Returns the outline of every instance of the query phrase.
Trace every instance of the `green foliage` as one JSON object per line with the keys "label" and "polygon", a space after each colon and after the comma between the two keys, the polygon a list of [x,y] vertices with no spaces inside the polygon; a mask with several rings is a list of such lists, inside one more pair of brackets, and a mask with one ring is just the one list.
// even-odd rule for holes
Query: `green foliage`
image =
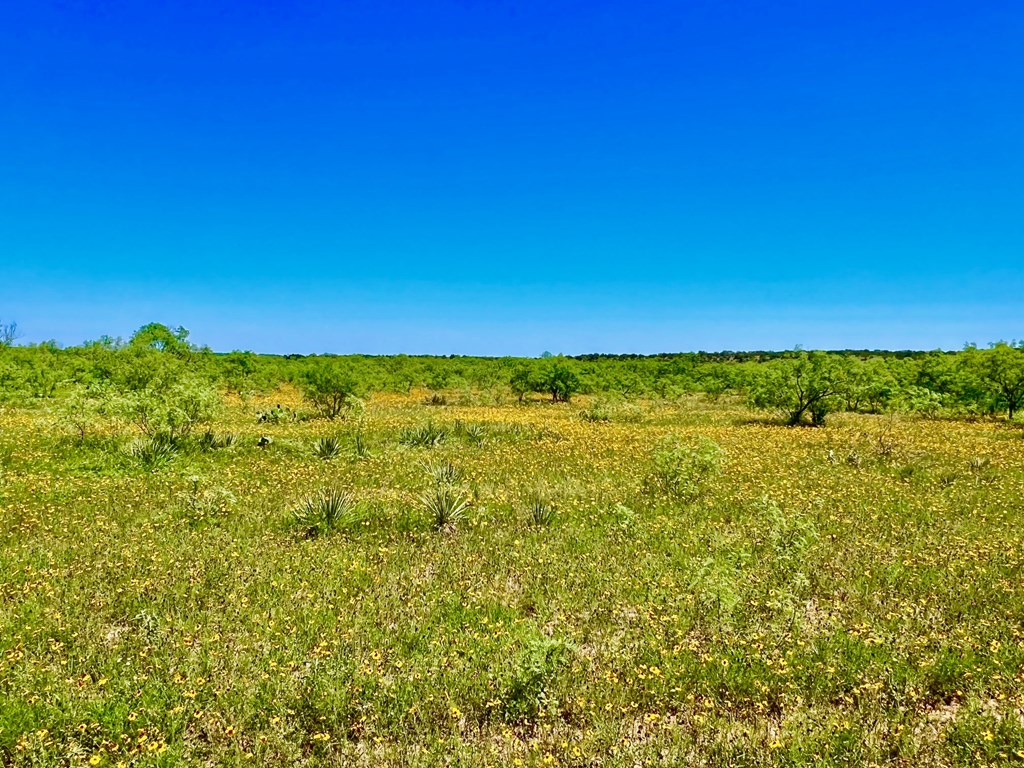
{"label": "green foliage", "polygon": [[509,385],[512,392],[518,399],[521,404],[524,400],[526,395],[535,390],[535,376],[530,366],[526,364],[521,364],[514,369],[509,380]]}
{"label": "green foliage", "polygon": [[237,442],[237,435],[230,432],[218,434],[209,428],[199,436],[198,443],[198,447],[203,451],[213,451],[232,448]]}
{"label": "green foliage", "polygon": [[580,418],[591,423],[605,423],[609,422],[628,423],[638,423],[644,420],[644,410],[636,404],[614,396],[594,398],[588,406],[580,411]]}
{"label": "green foliage", "polygon": [[104,405],[104,412],[129,421],[150,437],[163,436],[172,441],[188,436],[198,427],[210,424],[220,409],[221,401],[215,387],[206,380],[193,374],[185,373],[173,378],[158,378],[150,381],[143,387],[119,391],[111,390]]}
{"label": "green foliage", "polygon": [[775,608],[789,607],[804,597],[810,585],[807,556],[818,540],[819,536],[816,525],[806,512],[794,510],[786,511],[775,501],[765,498],[757,507],[757,513],[763,524],[767,542],[768,555],[771,559],[773,577],[776,582],[772,603]]}
{"label": "green foliage", "polygon": [[193,351],[194,347],[188,342],[189,331],[183,327],[179,327],[172,329],[160,323],[149,323],[136,331],[129,341],[129,346],[138,349],[143,349],[169,353],[178,356],[184,356]]}
{"label": "green foliage", "polygon": [[305,499],[291,510],[291,522],[309,538],[313,538],[319,535],[353,527],[362,519],[359,508],[354,498],[350,493],[334,489],[323,489]]}
{"label": "green foliage", "polygon": [[1012,420],[1015,414],[1024,404],[1024,341],[1020,344],[1010,344],[1000,342],[985,350],[970,349],[966,358],[968,366],[979,379],[993,407],[1006,410],[1008,419]]}
{"label": "green foliage", "polygon": [[103,388],[96,385],[72,385],[60,401],[55,411],[58,427],[70,430],[82,443],[91,432],[98,429],[103,422],[107,393]]}
{"label": "green foliage", "polygon": [[339,418],[351,410],[355,405],[360,387],[351,370],[338,362],[326,360],[310,364],[302,373],[299,384],[304,396],[314,407],[322,417],[332,420]]}
{"label": "green foliage", "polygon": [[453,435],[463,439],[472,445],[479,446],[483,444],[488,433],[488,426],[477,423],[468,423],[461,420],[456,420],[453,425],[452,430]]}
{"label": "green foliage", "polygon": [[124,449],[125,454],[144,468],[148,470],[156,470],[166,465],[178,452],[178,447],[175,441],[165,433],[157,433],[149,437],[133,439]]}
{"label": "green foliage", "polygon": [[749,393],[749,401],[755,408],[781,410],[787,414],[789,425],[797,425],[804,421],[805,415],[810,414],[812,424],[819,426],[823,425],[828,414],[836,409],[842,383],[842,370],[835,356],[820,352],[800,352],[790,357],[765,364],[754,380]]}
{"label": "green foliage", "polygon": [[553,402],[569,402],[574,394],[580,391],[581,383],[573,365],[566,359],[561,357],[544,360],[539,369],[535,383],[538,390],[550,394]]}
{"label": "green foliage", "polygon": [[572,649],[566,642],[546,637],[541,637],[532,640],[528,643],[512,675],[500,697],[502,717],[506,722],[532,724],[545,717],[552,717],[557,714],[560,704],[553,691],[554,685],[560,672],[569,665]]}
{"label": "green foliage", "polygon": [[340,455],[342,448],[342,442],[340,438],[336,436],[321,436],[313,441],[313,451],[314,455],[323,460],[330,460]]}
{"label": "green foliage", "polygon": [[431,481],[430,489],[420,497],[421,503],[436,530],[449,530],[466,518],[471,502],[469,495],[458,485],[464,474],[449,462],[427,465],[426,469]]}
{"label": "green foliage", "polygon": [[555,507],[548,495],[540,491],[537,491],[531,494],[528,502],[529,518],[532,525],[539,527],[545,527],[550,525],[555,519]]}
{"label": "green foliage", "polygon": [[581,382],[575,364],[567,358],[560,356],[550,356],[538,362],[529,361],[516,365],[509,378],[509,387],[521,403],[529,392],[543,393],[551,396],[552,402],[569,402],[572,396],[581,390]]}
{"label": "green foliage", "polygon": [[280,370],[263,356],[250,352],[235,351],[218,359],[220,377],[228,391],[236,393],[243,397],[250,397],[256,394],[268,393],[283,380]]}
{"label": "green foliage", "polygon": [[454,485],[462,481],[464,475],[463,471],[448,461],[424,464],[424,468],[434,484],[441,485]]}
{"label": "green foliage", "polygon": [[198,526],[226,516],[238,501],[235,495],[227,489],[216,487],[204,487],[201,479],[197,476],[190,476],[188,488],[178,493],[176,497],[178,513],[187,520],[190,525]]}
{"label": "green foliage", "polygon": [[419,426],[407,428],[401,433],[400,439],[402,443],[410,446],[431,448],[441,444],[445,441],[448,435],[448,430],[442,427],[436,425],[429,421],[427,423]]}
{"label": "green foliage", "polygon": [[652,466],[649,481],[652,486],[663,493],[685,502],[693,502],[706,492],[710,483],[720,474],[724,453],[720,446],[708,438],[700,437],[687,441],[670,434],[661,440],[652,455]]}
{"label": "green foliage", "polygon": [[353,434],[353,450],[355,458],[359,460],[369,459],[371,457],[368,442],[361,428]]}

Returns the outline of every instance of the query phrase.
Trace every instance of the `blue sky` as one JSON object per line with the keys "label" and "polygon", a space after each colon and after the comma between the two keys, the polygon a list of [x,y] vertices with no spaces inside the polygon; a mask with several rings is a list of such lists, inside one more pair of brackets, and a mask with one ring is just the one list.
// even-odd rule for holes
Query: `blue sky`
{"label": "blue sky", "polygon": [[17,320],[26,340],[76,343],[105,334],[126,336],[148,321],[187,326],[195,340],[221,351],[518,354],[814,347],[946,348],[1024,336],[1024,5],[1014,2],[646,2],[317,2],[254,3],[39,0],[0,8],[0,259],[0,320]]}

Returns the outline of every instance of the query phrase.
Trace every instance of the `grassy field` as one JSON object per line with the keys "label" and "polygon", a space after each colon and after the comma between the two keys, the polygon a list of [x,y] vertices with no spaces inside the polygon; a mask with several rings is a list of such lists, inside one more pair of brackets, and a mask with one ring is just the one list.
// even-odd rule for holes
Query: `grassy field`
{"label": "grassy field", "polygon": [[[0,764],[5,765],[804,765],[998,765],[1024,762],[1024,441],[1021,431],[996,421],[965,422],[838,414],[822,429],[782,427],[727,401],[644,402],[610,408],[608,421],[587,421],[589,403],[427,407],[421,394],[373,397],[357,419],[257,423],[255,413],[277,402],[299,409],[298,395],[286,390],[265,401],[231,402],[209,441],[166,454],[132,447],[128,430],[74,438],[42,407],[0,409]],[[675,493],[653,457],[667,435],[713,440],[722,450],[720,471]],[[438,524],[427,503],[469,501],[463,517]],[[317,518],[316,493],[337,491],[332,519]]]}

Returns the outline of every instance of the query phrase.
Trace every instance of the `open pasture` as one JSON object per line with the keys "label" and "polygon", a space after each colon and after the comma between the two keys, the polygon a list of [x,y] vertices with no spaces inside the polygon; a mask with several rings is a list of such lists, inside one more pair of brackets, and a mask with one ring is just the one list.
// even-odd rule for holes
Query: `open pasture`
{"label": "open pasture", "polygon": [[[113,430],[77,438],[60,429],[46,406],[10,406],[0,410],[0,762],[5,765],[647,765],[994,765],[1024,760],[1024,438],[1006,423],[838,413],[824,429],[784,427],[728,399],[643,400],[588,419],[589,397],[562,403],[426,405],[423,392],[373,395],[362,413],[340,421],[290,419],[299,394],[286,387],[268,397],[231,401],[205,435],[163,453]],[[274,423],[255,419],[279,402],[285,415]]]}

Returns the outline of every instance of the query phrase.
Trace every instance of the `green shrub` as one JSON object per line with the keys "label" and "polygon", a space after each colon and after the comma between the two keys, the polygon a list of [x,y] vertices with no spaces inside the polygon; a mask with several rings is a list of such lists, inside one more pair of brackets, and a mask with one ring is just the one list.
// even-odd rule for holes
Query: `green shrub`
{"label": "green shrub", "polygon": [[347,367],[335,362],[325,361],[312,364],[302,374],[299,381],[299,386],[304,396],[322,417],[333,420],[346,414],[361,405],[356,396],[360,388],[353,374]]}
{"label": "green shrub", "polygon": [[232,448],[237,442],[237,436],[230,432],[219,435],[208,429],[201,434],[198,440],[198,445],[201,451],[211,451]]}
{"label": "green shrub", "polygon": [[177,507],[179,512],[192,525],[200,525],[227,514],[236,503],[237,499],[231,491],[221,488],[202,488],[200,478],[191,476],[189,488],[177,495]]}
{"label": "green shrub", "polygon": [[454,485],[458,483],[463,479],[464,473],[458,468],[448,461],[426,464],[424,466],[428,474],[434,483],[440,485]]}
{"label": "green shrub", "polygon": [[765,363],[752,381],[748,395],[750,404],[758,409],[777,410],[786,413],[788,423],[793,426],[803,423],[805,414],[809,414],[813,425],[822,427],[828,414],[836,409],[841,403],[839,396],[843,385],[843,371],[840,357],[822,352],[799,352],[790,356]]}
{"label": "green shrub", "polygon": [[608,397],[598,397],[593,400],[588,407],[580,411],[579,415],[584,421],[595,423],[617,422],[622,423],[638,423],[643,421],[644,415],[643,409],[637,404],[620,399]]}
{"label": "green shrub", "polygon": [[364,460],[370,458],[369,446],[361,429],[356,431],[353,438],[353,452],[357,460]]}
{"label": "green shrub", "polygon": [[471,501],[465,490],[456,485],[462,478],[462,472],[448,461],[440,464],[427,465],[427,470],[432,482],[431,487],[420,499],[436,530],[450,529],[466,517]]}
{"label": "green shrub", "polygon": [[211,423],[222,404],[216,388],[208,381],[194,374],[186,374],[169,381],[155,381],[143,388],[114,391],[110,393],[104,407],[104,411],[133,423],[148,437],[163,436],[172,441],[189,436],[197,427]]}
{"label": "green shrub", "polygon": [[710,482],[720,474],[724,453],[718,444],[707,438],[701,437],[688,441],[670,435],[663,439],[653,452],[650,484],[667,495],[688,502],[694,501],[705,493]]}
{"label": "green shrub", "polygon": [[543,637],[529,642],[511,678],[507,683],[500,698],[502,718],[508,723],[534,723],[542,717],[556,715],[559,704],[553,690],[559,671],[568,665],[571,651],[569,644],[559,640]]}

